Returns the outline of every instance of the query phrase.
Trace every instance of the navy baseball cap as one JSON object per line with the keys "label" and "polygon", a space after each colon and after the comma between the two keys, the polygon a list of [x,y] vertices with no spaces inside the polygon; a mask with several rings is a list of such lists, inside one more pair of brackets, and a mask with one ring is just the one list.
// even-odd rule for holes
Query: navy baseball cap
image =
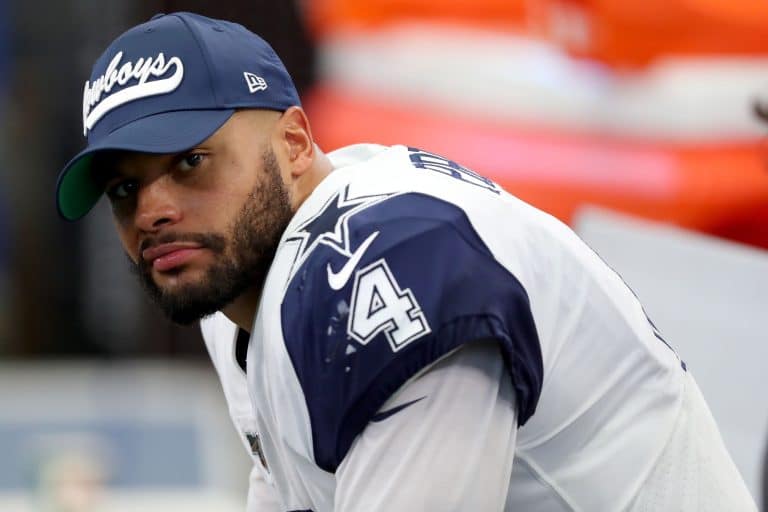
{"label": "navy baseball cap", "polygon": [[86,214],[101,197],[103,190],[93,175],[91,165],[95,153],[104,150],[124,150],[158,154],[183,152],[208,138],[231,117],[235,110],[249,108],[282,111],[301,103],[293,81],[273,49],[262,39],[238,24],[183,12],[166,15],[160,14],[120,35],[96,61],[83,93],[83,133],[87,138],[87,147],[73,158],[60,173],[57,185],[57,205],[60,215],[67,220],[77,220]]}

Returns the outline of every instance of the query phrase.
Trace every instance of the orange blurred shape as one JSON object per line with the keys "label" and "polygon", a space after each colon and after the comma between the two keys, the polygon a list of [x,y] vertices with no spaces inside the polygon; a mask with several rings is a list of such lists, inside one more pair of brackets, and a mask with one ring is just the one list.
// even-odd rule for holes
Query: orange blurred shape
{"label": "orange blurred shape", "polygon": [[591,204],[716,235],[768,249],[768,171],[762,158],[759,141],[700,145],[663,143],[643,143],[586,135],[543,132],[451,114],[414,105],[393,104],[346,91],[326,87],[317,89],[302,100],[311,119],[314,136],[326,152],[351,143],[406,144],[444,155],[496,181],[513,194],[569,223],[579,208]]}
{"label": "orange blurred shape", "polygon": [[307,20],[314,33],[319,36],[339,30],[371,29],[377,26],[400,21],[424,20],[486,26],[499,28],[520,27],[525,23],[528,0],[442,0],[438,1],[420,0],[310,0],[304,3]]}
{"label": "orange blurred shape", "polygon": [[644,65],[659,57],[667,55],[734,55],[763,56],[768,54],[768,1],[764,0],[534,0],[529,3],[530,24],[534,32],[564,46],[575,55],[594,58],[619,67],[634,67]]}

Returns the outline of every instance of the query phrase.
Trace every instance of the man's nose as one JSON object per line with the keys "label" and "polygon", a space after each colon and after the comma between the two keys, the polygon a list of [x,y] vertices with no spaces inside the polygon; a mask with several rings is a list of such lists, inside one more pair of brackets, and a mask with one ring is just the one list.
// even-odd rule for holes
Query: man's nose
{"label": "man's nose", "polygon": [[172,188],[166,179],[161,178],[151,182],[140,189],[137,196],[136,215],[136,223],[138,228],[146,232],[153,232],[176,223],[181,219],[181,211]]}

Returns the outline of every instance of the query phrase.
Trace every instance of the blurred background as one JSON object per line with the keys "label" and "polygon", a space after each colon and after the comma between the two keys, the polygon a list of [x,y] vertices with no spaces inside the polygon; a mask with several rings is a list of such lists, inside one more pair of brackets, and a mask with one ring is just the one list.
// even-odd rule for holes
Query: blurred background
{"label": "blurred background", "polygon": [[440,153],[496,180],[512,193],[570,224],[633,288],[668,341],[686,361],[707,397],[730,451],[757,501],[763,500],[765,442],[768,435],[768,312],[768,174],[765,129],[754,111],[762,96],[768,108],[768,4],[763,0],[164,0],[0,0],[0,255],[0,511],[243,510],[249,461],[230,423],[222,395],[197,329],[173,327],[148,303],[128,269],[105,204],[75,225],[57,218],[53,192],[58,171],[84,144],[80,125],[82,88],[94,60],[115,36],[157,12],[187,10],[240,22],[272,43],[297,83],[318,144],[327,151],[355,142],[404,143]]}

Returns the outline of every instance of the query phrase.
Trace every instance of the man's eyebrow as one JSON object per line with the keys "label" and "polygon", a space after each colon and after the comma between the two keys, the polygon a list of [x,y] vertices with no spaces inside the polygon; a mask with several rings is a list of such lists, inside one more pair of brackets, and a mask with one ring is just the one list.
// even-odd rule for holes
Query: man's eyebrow
{"label": "man's eyebrow", "polygon": [[93,172],[94,181],[100,186],[104,187],[108,183],[119,174],[115,168],[111,167],[106,168],[95,168]]}
{"label": "man's eyebrow", "polygon": [[94,180],[100,187],[104,187],[110,181],[120,174],[117,168],[118,152],[112,151],[103,151],[105,152],[98,153],[93,157],[92,168],[92,175]]}

